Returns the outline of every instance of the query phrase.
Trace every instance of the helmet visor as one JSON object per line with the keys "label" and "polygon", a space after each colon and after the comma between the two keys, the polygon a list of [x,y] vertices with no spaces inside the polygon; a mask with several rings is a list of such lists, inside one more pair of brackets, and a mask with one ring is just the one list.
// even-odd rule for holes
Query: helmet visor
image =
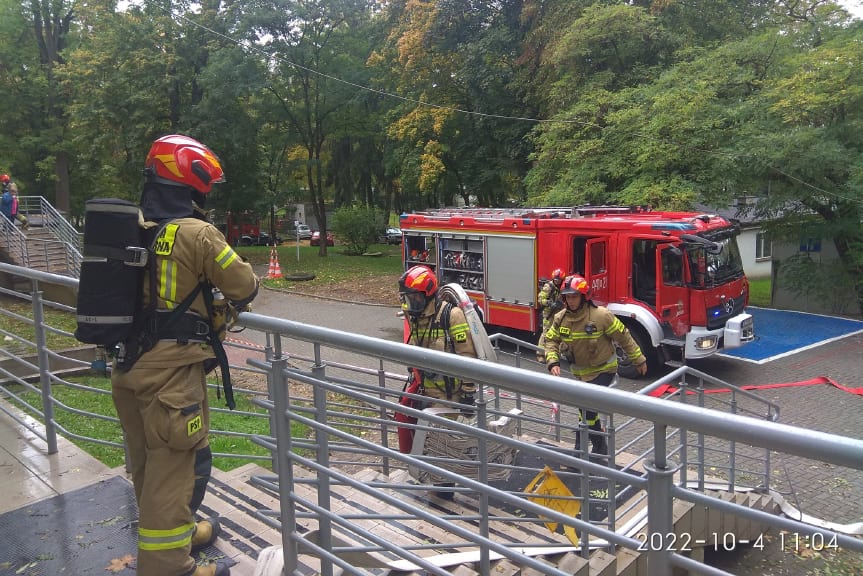
{"label": "helmet visor", "polygon": [[419,315],[425,308],[427,301],[425,294],[421,292],[415,291],[413,292],[400,292],[400,298],[402,310],[412,315]]}

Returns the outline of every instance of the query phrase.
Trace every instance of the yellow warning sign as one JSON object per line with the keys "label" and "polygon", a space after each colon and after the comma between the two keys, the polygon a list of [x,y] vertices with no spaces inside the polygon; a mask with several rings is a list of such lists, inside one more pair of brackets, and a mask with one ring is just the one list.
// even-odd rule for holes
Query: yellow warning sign
{"label": "yellow warning sign", "polygon": [[[581,501],[576,499],[569,489],[550,467],[546,466],[525,488],[523,492],[536,496],[527,496],[529,500],[545,507],[570,516],[576,518],[581,508]],[[579,545],[578,534],[573,526],[564,526],[564,533],[573,545]],[[546,527],[552,532],[557,532],[558,522],[545,522]]]}

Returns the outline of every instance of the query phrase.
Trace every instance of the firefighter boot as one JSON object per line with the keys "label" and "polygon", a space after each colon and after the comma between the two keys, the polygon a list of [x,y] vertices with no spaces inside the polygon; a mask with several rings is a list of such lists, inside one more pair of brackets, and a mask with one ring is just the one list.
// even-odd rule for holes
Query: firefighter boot
{"label": "firefighter boot", "polygon": [[475,399],[474,393],[470,392],[463,392],[460,401],[460,411],[463,416],[468,417],[474,416],[476,414]]}
{"label": "firefighter boot", "polygon": [[[435,496],[442,499],[452,501],[454,498],[454,492],[449,490],[438,490],[434,492]],[[447,482],[443,483],[435,484],[435,488],[452,488],[455,484],[451,482]]]}
{"label": "firefighter boot", "polygon": [[583,429],[581,425],[575,430],[575,439],[574,448],[577,457],[581,458],[587,455],[582,452],[582,435]]}
{"label": "firefighter boot", "polygon": [[608,455],[608,445],[605,431],[600,422],[597,422],[590,427],[591,431],[589,435],[592,447],[591,454],[606,456]]}
{"label": "firefighter boot", "polygon": [[193,572],[192,572],[187,576],[230,576],[230,568],[226,563],[219,561],[215,562],[211,562],[205,565],[198,565]]}
{"label": "firefighter boot", "polygon": [[213,544],[218,537],[221,531],[220,522],[218,516],[207,519],[197,522],[191,543],[191,553],[194,555],[199,551]]}

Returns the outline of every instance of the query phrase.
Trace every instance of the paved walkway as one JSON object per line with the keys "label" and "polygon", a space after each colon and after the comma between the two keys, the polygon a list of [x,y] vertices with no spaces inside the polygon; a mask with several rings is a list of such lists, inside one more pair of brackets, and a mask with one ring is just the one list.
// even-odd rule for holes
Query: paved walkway
{"label": "paved walkway", "polygon": [[[0,410],[0,483],[3,493],[0,503],[0,513],[16,509],[27,504],[62,494],[114,476],[119,472],[110,469],[63,437],[58,437],[58,453],[48,456],[46,442]],[[38,429],[43,429],[40,423],[23,414],[19,416]],[[4,409],[15,412],[19,411],[0,398]]]}
{"label": "paved walkway", "polygon": [[[843,386],[863,392],[863,335],[857,334],[760,365],[748,363],[729,357],[716,357],[690,363],[694,367],[736,385],[759,385],[808,381],[824,376]],[[850,523],[863,521],[863,469],[856,470],[815,463],[801,458],[782,456],[775,459],[774,481],[787,500],[806,513],[836,523]],[[825,383],[806,386],[763,389],[759,393],[780,406],[780,422],[859,439],[863,438],[863,395],[854,394]]]}

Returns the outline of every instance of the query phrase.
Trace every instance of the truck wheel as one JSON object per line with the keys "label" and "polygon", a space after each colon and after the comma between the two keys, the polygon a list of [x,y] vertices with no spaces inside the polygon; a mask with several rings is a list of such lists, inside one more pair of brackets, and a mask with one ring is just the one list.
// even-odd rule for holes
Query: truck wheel
{"label": "truck wheel", "polygon": [[[638,345],[647,360],[648,369],[647,376],[655,373],[657,368],[658,360],[657,350],[652,345],[650,340],[645,332],[639,327],[632,327],[628,327],[633,338]],[[624,351],[615,344],[615,348],[618,356],[618,374],[622,377],[630,379],[637,379],[641,378],[636,369],[626,355]]]}

